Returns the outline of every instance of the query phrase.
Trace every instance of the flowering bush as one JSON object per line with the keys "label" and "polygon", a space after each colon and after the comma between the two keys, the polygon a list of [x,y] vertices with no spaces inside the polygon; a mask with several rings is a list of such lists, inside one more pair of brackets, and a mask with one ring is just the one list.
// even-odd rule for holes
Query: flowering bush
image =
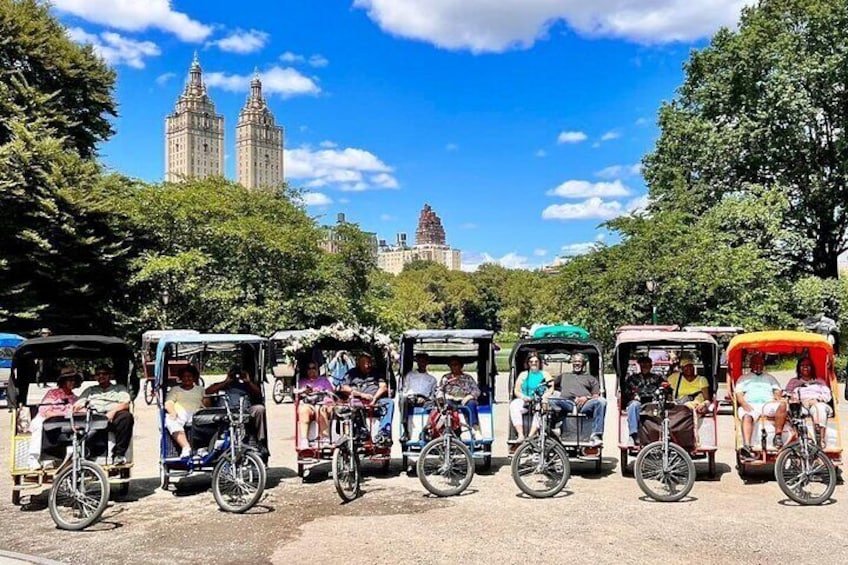
{"label": "flowering bush", "polygon": [[386,334],[379,332],[376,328],[357,325],[346,325],[340,322],[335,324],[307,330],[292,337],[290,341],[284,342],[283,352],[292,360],[297,352],[308,349],[324,339],[329,338],[343,342],[361,341],[365,344],[372,343],[385,351],[389,349],[392,343],[391,338]]}

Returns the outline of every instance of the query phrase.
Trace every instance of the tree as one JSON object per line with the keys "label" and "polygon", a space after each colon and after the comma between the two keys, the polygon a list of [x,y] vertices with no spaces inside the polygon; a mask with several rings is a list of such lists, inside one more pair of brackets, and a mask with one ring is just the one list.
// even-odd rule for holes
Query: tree
{"label": "tree", "polygon": [[826,277],[837,277],[837,256],[848,248],[848,206],[848,141],[845,130],[848,123],[848,30],[848,4],[842,0],[764,0],[743,11],[739,31],[720,30],[706,49],[693,53],[685,67],[686,77],[675,100],[662,106],[658,115],[661,133],[654,152],[645,158],[645,177],[649,187],[653,211],[674,210],[689,213],[696,219],[726,198],[757,191],[778,191],[788,204],[779,222],[788,239],[773,241],[771,247],[780,247],[792,260],[794,272]]}

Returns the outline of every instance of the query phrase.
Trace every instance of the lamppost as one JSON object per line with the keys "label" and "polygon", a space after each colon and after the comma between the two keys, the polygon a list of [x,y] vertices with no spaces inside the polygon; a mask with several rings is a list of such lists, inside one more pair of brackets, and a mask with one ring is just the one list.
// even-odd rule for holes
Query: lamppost
{"label": "lamppost", "polygon": [[656,292],[658,287],[658,283],[654,279],[650,279],[646,282],[646,286],[651,298],[652,318],[652,324],[657,326],[657,315]]}
{"label": "lamppost", "polygon": [[170,297],[167,289],[162,291],[161,298],[163,306],[163,325],[162,330],[167,329],[167,305],[168,307]]}

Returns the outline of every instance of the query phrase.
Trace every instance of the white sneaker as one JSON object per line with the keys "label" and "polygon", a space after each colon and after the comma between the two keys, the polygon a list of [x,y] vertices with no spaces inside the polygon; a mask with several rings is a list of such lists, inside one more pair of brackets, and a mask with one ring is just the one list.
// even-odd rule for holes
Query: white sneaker
{"label": "white sneaker", "polygon": [[589,443],[590,447],[600,447],[603,445],[603,441],[600,435],[596,434],[592,434],[590,437]]}
{"label": "white sneaker", "polygon": [[41,469],[42,465],[38,457],[34,455],[30,455],[28,458],[28,466],[29,470],[33,470],[33,471]]}
{"label": "white sneaker", "polygon": [[192,453],[191,452],[191,447],[187,446],[181,449],[180,458],[186,458],[191,457]]}

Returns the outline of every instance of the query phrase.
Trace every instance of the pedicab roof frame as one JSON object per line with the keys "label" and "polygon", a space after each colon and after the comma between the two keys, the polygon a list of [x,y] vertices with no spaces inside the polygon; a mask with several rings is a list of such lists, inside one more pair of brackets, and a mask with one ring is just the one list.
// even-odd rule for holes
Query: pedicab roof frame
{"label": "pedicab roof frame", "polygon": [[752,332],[739,335],[733,338],[727,348],[728,369],[727,377],[730,382],[735,383],[742,375],[746,355],[756,351],[765,354],[800,355],[807,353],[813,362],[817,378],[827,374],[827,382],[833,386],[837,379],[834,367],[834,355],[833,348],[824,335],[812,333],[790,330]]}
{"label": "pedicab roof frame", "polygon": [[0,357],[0,368],[7,369],[11,367],[11,363],[15,348],[27,339],[17,334],[9,333],[0,333],[0,348],[8,351],[10,355],[7,357]]}
{"label": "pedicab roof frame", "polygon": [[[529,338],[517,341],[510,352],[509,357],[509,380],[510,394],[512,398],[512,388],[517,377],[522,369],[516,366],[516,357],[521,350],[534,348],[539,349],[541,354],[545,354],[546,347],[553,349],[557,347],[574,347],[571,353],[581,353],[597,356],[597,367],[589,366],[590,373],[598,379],[602,395],[606,396],[605,381],[603,374],[603,349],[599,342],[589,339],[584,339],[560,337],[547,337],[543,338]],[[597,374],[591,372],[592,368],[596,370]]]}
{"label": "pedicab roof frame", "polygon": [[675,324],[669,325],[623,325],[616,328],[615,331],[616,336],[624,332],[637,331],[661,331],[665,332],[680,331],[680,326]]}
{"label": "pedicab roof frame", "polygon": [[[137,395],[140,385],[136,370],[136,353],[128,343],[116,336],[90,335],[54,335],[29,339],[21,343],[14,352],[12,363],[12,371],[10,375],[8,400],[10,407],[17,407],[17,400],[19,396],[25,399],[30,384],[36,381],[34,366],[27,366],[33,371],[25,371],[21,374],[22,365],[28,365],[36,360],[44,360],[65,357],[73,359],[87,359],[112,358],[115,382],[126,386],[132,400]],[[119,368],[121,363],[126,363],[127,371]],[[57,382],[52,378],[41,382]]]}
{"label": "pedicab roof frame", "polygon": [[[650,330],[629,330],[618,334],[613,354],[613,365],[619,382],[626,376],[629,365],[629,359],[633,350],[640,346],[656,347],[696,345],[699,349],[707,348],[709,354],[709,374],[705,375],[708,379],[714,392],[717,386],[716,377],[718,366],[718,344],[712,336],[706,333],[697,332]],[[702,352],[702,361],[706,357]]]}
{"label": "pedicab roof frame", "polygon": [[[155,387],[159,388],[163,383],[163,376],[167,374],[165,349],[172,345],[179,345],[181,354],[189,355],[206,351],[219,352],[234,350],[237,346],[254,344],[267,349],[269,341],[267,338],[252,334],[208,334],[199,333],[195,334],[185,334],[163,335],[157,345],[155,365]],[[256,371],[264,371],[264,366],[259,366]]]}
{"label": "pedicab roof frame", "polygon": [[529,338],[524,339],[538,339],[551,337],[568,338],[586,340],[590,340],[590,332],[581,326],[570,324],[551,324],[537,327],[532,332]]}
{"label": "pedicab roof frame", "polygon": [[[442,343],[447,344],[468,345],[477,344],[478,350],[474,357],[478,364],[477,372],[478,382],[483,382],[490,387],[494,387],[494,378],[498,372],[495,363],[494,339],[495,331],[483,329],[413,329],[402,332],[400,343],[400,357],[399,362],[401,375],[405,375],[411,369],[413,364],[416,344],[435,344]],[[483,348],[487,349],[484,368],[479,367],[479,362],[483,355]],[[471,355],[459,355],[459,357],[471,358]],[[431,357],[438,357],[432,353],[429,353]]]}

